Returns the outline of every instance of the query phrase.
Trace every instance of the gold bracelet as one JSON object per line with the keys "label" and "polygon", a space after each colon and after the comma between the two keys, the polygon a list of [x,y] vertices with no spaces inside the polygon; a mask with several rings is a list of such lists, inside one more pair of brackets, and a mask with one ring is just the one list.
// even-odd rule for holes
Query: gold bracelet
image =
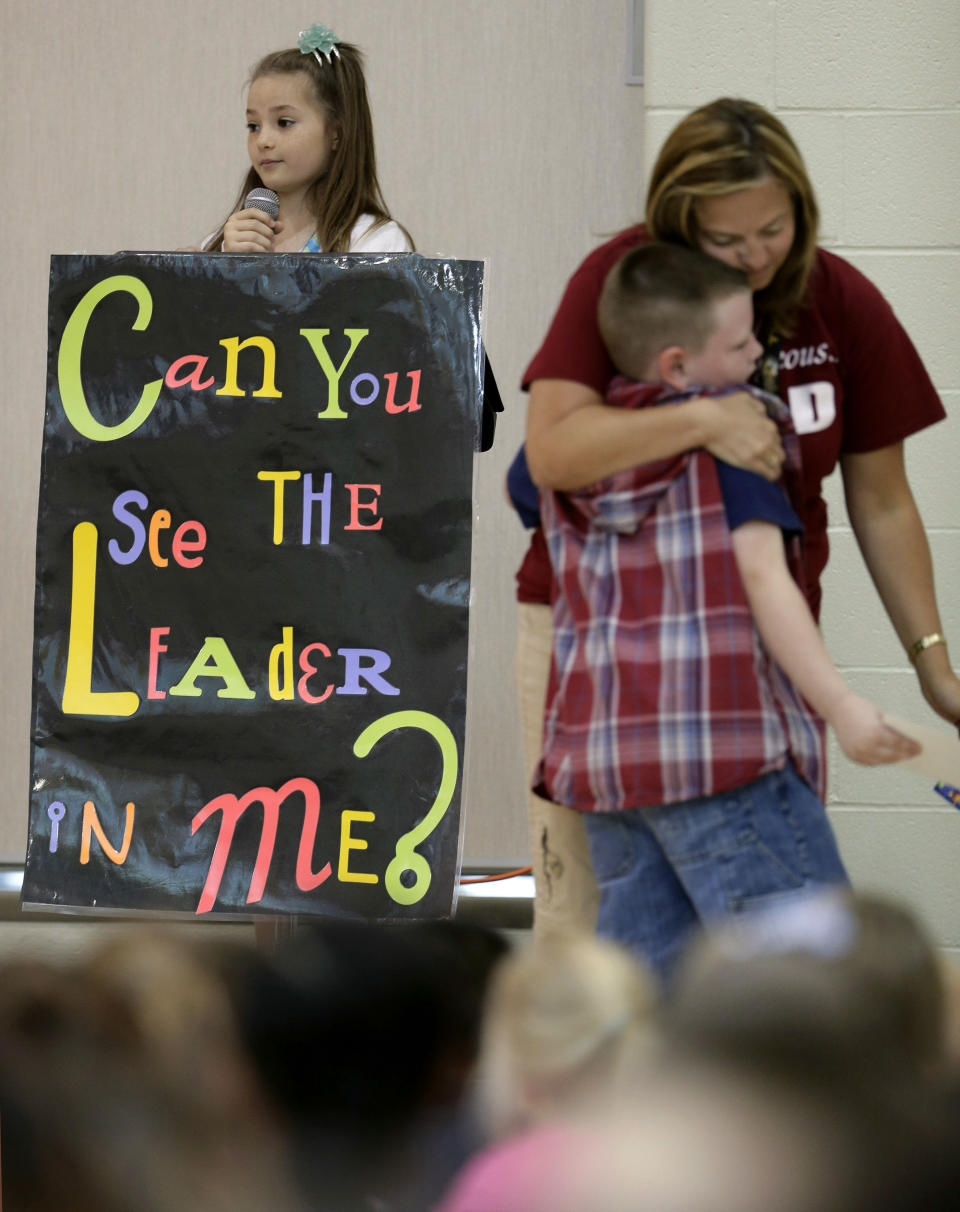
{"label": "gold bracelet", "polygon": [[938,645],[946,645],[946,638],[940,633],[931,633],[921,637],[909,646],[907,653],[908,657],[912,663],[915,663],[919,654],[929,648]]}

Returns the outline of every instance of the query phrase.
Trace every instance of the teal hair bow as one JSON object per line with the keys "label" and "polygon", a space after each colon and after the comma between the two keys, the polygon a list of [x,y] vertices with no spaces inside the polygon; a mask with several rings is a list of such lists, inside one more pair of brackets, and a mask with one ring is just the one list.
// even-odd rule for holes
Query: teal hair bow
{"label": "teal hair bow", "polygon": [[339,56],[337,45],[341,40],[329,27],[321,24],[313,24],[307,29],[299,32],[298,46],[302,54],[306,55],[312,53],[322,65],[321,54],[329,61],[331,54]]}

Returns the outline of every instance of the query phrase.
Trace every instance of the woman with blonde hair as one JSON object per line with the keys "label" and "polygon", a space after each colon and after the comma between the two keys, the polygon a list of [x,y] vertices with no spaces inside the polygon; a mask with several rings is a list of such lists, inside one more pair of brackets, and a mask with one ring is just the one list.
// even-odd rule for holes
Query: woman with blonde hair
{"label": "woman with blonde hair", "polygon": [[[743,271],[752,292],[757,334],[764,350],[753,380],[788,403],[802,453],[805,590],[815,616],[820,610],[820,577],[828,556],[826,508],[820,483],[839,463],[853,532],[892,623],[916,669],[923,694],[935,711],[953,724],[960,720],[960,682],[950,667],[935,596],[930,550],[904,467],[903,440],[943,417],[945,413],[914,346],[880,292],[852,264],[817,246],[818,208],[800,153],[785,126],[760,105],[724,97],[689,114],[668,137],[651,174],[645,223],[622,232],[589,255],[571,279],[543,344],[523,377],[530,394],[526,452],[532,478],[543,490],[572,491],[622,470],[698,449],[776,481],[784,456],[773,424],[747,393],[693,400],[646,410],[622,411],[604,404],[604,393],[615,372],[597,328],[596,305],[609,268],[630,248],[653,239],[693,246]],[[546,889],[572,909],[556,927],[592,927],[597,903],[580,812],[590,805],[555,805],[531,796],[533,851],[540,914]],[[550,564],[538,531],[517,578],[521,587],[521,678],[536,644],[549,632]],[[683,847],[683,839],[651,836],[645,853],[631,855],[634,877],[672,880],[672,893],[658,911],[696,923],[697,871],[687,882],[661,872],[664,846]],[[755,832],[775,851],[782,884],[761,872],[737,903],[817,881],[817,870],[796,870],[795,854],[777,853],[777,833],[796,851],[795,829],[758,821]],[[722,722],[704,705],[705,726],[718,745],[699,744],[692,756],[707,795],[711,790],[711,755],[720,752]],[[600,777],[617,778],[616,755],[597,743],[590,758],[605,765]],[[563,873],[579,882],[574,894],[563,895]],[[716,837],[718,848],[737,846],[736,838]],[[542,874],[537,865],[544,855],[552,865]]]}

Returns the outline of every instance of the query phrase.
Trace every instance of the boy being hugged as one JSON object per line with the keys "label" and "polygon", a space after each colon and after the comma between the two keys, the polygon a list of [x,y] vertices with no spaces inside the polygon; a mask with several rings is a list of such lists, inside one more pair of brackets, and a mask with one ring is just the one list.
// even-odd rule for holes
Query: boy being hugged
{"label": "boy being hugged", "polygon": [[[558,588],[542,754],[535,790],[582,812],[601,897],[597,932],[635,947],[664,978],[694,928],[767,898],[848,879],[823,805],[825,719],[848,756],[867,765],[895,761],[917,752],[916,745],[884,724],[878,709],[849,690],[831,662],[800,588],[799,454],[786,407],[774,397],[750,388],[780,428],[787,457],[780,483],[734,468],[698,449],[619,473],[574,494],[542,493],[543,522]],[[705,254],[668,243],[637,247],[613,267],[600,298],[597,321],[612,360],[625,377],[612,382],[606,403],[619,408],[652,407],[745,385],[762,349],[753,334],[752,296],[744,274]]]}

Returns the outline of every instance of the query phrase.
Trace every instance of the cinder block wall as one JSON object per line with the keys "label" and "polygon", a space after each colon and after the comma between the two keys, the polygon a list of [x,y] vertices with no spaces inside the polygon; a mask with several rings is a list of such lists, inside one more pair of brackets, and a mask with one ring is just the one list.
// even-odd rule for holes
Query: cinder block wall
{"label": "cinder block wall", "polygon": [[[945,633],[953,641],[954,665],[960,667],[960,206],[960,7],[955,0],[921,0],[908,8],[889,0],[855,0],[839,6],[829,0],[732,0],[709,6],[697,0],[647,0],[645,83],[647,166],[651,166],[666,133],[688,109],[721,95],[745,96],[774,110],[791,130],[805,157],[823,212],[822,242],[864,271],[886,295],[917,345],[945,404],[949,419],[906,443],[910,480],[929,534]],[[943,945],[960,954],[960,815],[933,792],[930,780],[890,768],[869,770],[848,762],[833,743],[830,755],[829,808],[851,873],[858,884],[905,897],[918,907]],[[837,474],[828,483],[832,555],[824,583],[823,631],[831,654],[855,688],[899,716],[936,724],[869,579],[848,524]]]}

